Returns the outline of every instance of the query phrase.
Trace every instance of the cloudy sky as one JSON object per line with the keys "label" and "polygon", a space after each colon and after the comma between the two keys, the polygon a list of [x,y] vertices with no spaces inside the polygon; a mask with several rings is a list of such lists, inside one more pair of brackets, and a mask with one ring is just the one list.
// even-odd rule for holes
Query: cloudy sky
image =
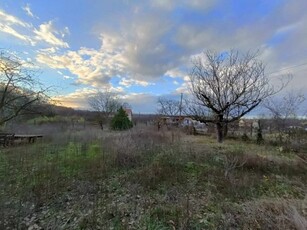
{"label": "cloudy sky", "polygon": [[241,51],[260,50],[262,60],[266,65],[266,72],[273,82],[283,74],[292,73],[294,78],[287,88],[307,92],[307,80],[305,74],[307,70],[307,0],[301,0],[147,0],[57,0],[47,1],[35,0],[23,1],[1,0],[0,5],[0,48],[15,52],[22,58],[30,61],[40,68],[40,80],[47,86],[52,85],[57,87],[56,97],[63,105],[78,108],[88,108],[87,99],[96,90],[109,90],[119,93],[125,101],[131,104],[133,111],[145,113],[156,112],[157,99],[160,95],[179,99],[181,93],[185,93],[192,56],[209,49],[221,52],[230,49],[237,49]]}

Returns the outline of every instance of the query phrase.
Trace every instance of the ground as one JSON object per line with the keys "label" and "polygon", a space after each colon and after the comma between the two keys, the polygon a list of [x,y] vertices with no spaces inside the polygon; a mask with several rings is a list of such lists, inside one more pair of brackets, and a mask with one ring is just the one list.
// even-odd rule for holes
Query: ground
{"label": "ground", "polygon": [[252,141],[228,140],[222,144],[217,144],[214,137],[186,135],[178,130],[162,130],[158,132],[156,128],[139,124],[131,130],[122,132],[108,131],[89,126],[77,127],[63,127],[62,125],[44,130],[49,130],[41,142],[0,149],[0,229],[307,229],[307,165],[296,153],[280,151],[278,147],[266,144],[258,145]]}

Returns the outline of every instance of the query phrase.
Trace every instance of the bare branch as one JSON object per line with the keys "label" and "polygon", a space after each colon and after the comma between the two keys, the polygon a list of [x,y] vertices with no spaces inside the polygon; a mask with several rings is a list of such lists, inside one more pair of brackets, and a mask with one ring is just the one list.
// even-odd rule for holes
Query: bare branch
{"label": "bare branch", "polygon": [[114,114],[122,105],[119,100],[117,95],[113,93],[108,91],[104,92],[99,91],[93,96],[88,99],[88,102],[90,106],[93,110],[97,112],[97,116],[98,122],[100,125],[103,130],[103,124],[107,121],[111,114]]}
{"label": "bare branch", "polygon": [[[193,66],[190,74],[191,86],[191,90],[197,103],[191,105],[198,107],[203,107],[209,110],[213,116],[212,122],[216,123],[217,127],[221,129],[229,123],[239,119],[254,109],[267,98],[275,94],[285,87],[287,82],[283,84],[277,89],[271,86],[265,72],[265,67],[263,63],[257,59],[258,52],[253,53],[249,52],[241,54],[237,51],[233,50],[219,54],[211,51],[206,52],[192,60]],[[219,142],[223,142],[223,137],[220,130],[218,137]],[[199,120],[209,120],[211,119],[203,118],[196,114]]]}
{"label": "bare branch", "polygon": [[181,111],[183,110],[183,106],[180,102],[180,101],[164,98],[160,97],[158,100],[158,107],[159,105],[158,113],[162,115],[171,116],[175,116],[180,114],[180,109]]}
{"label": "bare branch", "polygon": [[29,68],[30,64],[25,62],[21,60],[17,57],[2,50],[0,53],[0,125],[4,124],[5,122],[9,121],[18,116],[25,114],[25,111],[39,112],[33,107],[33,105],[44,102],[48,97],[46,93],[48,89],[44,88],[35,78],[37,73]]}

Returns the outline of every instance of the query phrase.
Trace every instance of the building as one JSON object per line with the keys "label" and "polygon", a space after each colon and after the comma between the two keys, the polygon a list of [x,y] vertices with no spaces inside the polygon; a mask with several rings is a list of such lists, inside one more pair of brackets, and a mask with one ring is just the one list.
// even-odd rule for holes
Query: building
{"label": "building", "polygon": [[129,120],[132,121],[132,110],[129,108],[124,108],[124,110],[128,116]]}

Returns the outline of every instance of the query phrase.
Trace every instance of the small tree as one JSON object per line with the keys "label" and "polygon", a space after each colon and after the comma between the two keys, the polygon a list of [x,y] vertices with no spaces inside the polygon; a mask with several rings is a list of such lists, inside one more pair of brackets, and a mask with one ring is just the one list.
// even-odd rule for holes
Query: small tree
{"label": "small tree", "polygon": [[119,100],[117,95],[108,91],[104,92],[98,92],[93,96],[88,99],[89,104],[91,107],[97,114],[96,118],[101,128],[102,129],[103,129],[103,125],[107,123],[111,115],[112,114],[113,114],[120,108],[121,104]]}
{"label": "small tree", "polygon": [[133,126],[132,122],[129,119],[127,114],[123,108],[121,106],[117,113],[113,118],[111,122],[111,128],[114,130],[124,130],[132,128]]}
{"label": "small tree", "polygon": [[21,60],[17,57],[5,51],[1,51],[0,54],[0,125],[2,125],[6,122],[11,120],[19,116],[36,113],[35,114],[40,113],[39,109],[42,102],[46,102],[47,97],[45,93],[48,89],[44,89],[40,83],[35,79],[36,73],[31,67],[31,63],[25,62]]}
{"label": "small tree", "polygon": [[[194,103],[195,107],[194,112],[200,111],[200,114],[193,114],[195,118],[202,121],[215,123],[216,127],[218,142],[223,142],[224,134],[227,133],[227,125],[230,123],[239,119],[254,109],[265,99],[277,92],[270,84],[265,72],[265,67],[262,62],[257,59],[257,53],[251,53],[241,54],[237,51],[232,51],[219,54],[208,51],[197,57],[193,61],[193,67],[190,76],[192,93],[195,99]],[[206,113],[210,115],[208,118],[204,116]]]}

